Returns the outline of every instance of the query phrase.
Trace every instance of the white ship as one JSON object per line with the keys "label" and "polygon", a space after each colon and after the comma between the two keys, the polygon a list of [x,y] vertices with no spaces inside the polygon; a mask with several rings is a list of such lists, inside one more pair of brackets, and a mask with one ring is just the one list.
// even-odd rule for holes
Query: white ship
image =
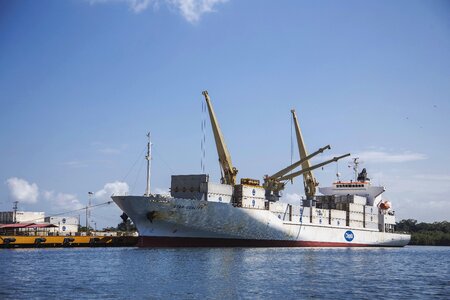
{"label": "white ship", "polygon": [[[242,178],[240,184],[236,184],[237,169],[233,166],[207,92],[204,92],[218,152],[222,175],[221,183],[211,183],[207,174],[193,175],[178,175],[172,176],[170,195],[150,194],[150,168],[151,144],[149,139],[147,157],[147,190],[144,196],[112,196],[114,201],[134,223],[139,233],[139,246],[144,247],[334,247],[366,247],[371,246],[402,247],[409,243],[410,235],[395,233],[395,216],[390,202],[381,199],[385,187],[371,185],[365,169],[358,173],[358,160],[354,159],[355,179],[348,182],[338,180],[329,187],[318,188],[321,195],[315,195],[318,184],[313,175],[312,170],[350,155],[347,154],[310,167],[309,161],[312,157],[330,148],[326,146],[309,155],[306,151],[295,111],[292,111],[296,129],[297,140],[301,159],[297,162],[270,176],[265,175],[263,184],[254,179]],[[296,177],[303,174],[306,199],[299,199],[298,205],[279,202],[281,192],[286,184]],[[300,165],[302,170],[292,173]]]}

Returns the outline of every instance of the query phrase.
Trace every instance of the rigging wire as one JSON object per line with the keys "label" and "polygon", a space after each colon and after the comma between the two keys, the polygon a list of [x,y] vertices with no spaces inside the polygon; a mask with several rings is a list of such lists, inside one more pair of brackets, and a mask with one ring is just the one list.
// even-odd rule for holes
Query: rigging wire
{"label": "rigging wire", "polygon": [[290,118],[291,122],[291,129],[290,144],[291,142],[290,146],[290,150],[291,166],[293,163],[293,121],[292,117]]}
{"label": "rigging wire", "polygon": [[138,156],[136,160],[133,164],[132,166],[127,173],[123,178],[122,181],[126,181],[125,180],[129,175],[136,165],[140,158],[142,158],[144,151],[145,153],[146,147],[147,146],[145,146]]}
{"label": "rigging wire", "polygon": [[201,103],[202,104],[201,109],[201,129],[202,133],[201,140],[201,161],[200,165],[202,173],[205,173],[206,163],[206,114],[206,105],[203,100]]}
{"label": "rigging wire", "polygon": [[141,163],[137,173],[136,176],[136,177],[134,181],[133,186],[130,192],[132,193],[130,194],[133,194],[135,190],[137,182],[141,174],[144,164],[145,163]]}
{"label": "rigging wire", "polygon": [[154,145],[152,149],[153,151],[153,156],[156,157],[154,156],[158,157],[158,160],[156,161],[162,161],[171,172],[172,173],[174,173],[173,169],[170,166],[163,158],[162,154],[158,152],[157,147]]}
{"label": "rigging wire", "polygon": [[[88,208],[88,209],[97,208],[101,206],[108,205],[112,203],[114,201],[110,200],[108,201],[94,205],[89,206],[89,207],[86,206],[82,208],[73,210],[67,211],[60,213],[58,213],[47,216],[45,217],[54,217],[62,215],[70,215],[76,212],[83,211],[84,211]],[[38,221],[42,220],[42,218],[38,218],[36,219],[29,220],[26,222],[31,222]]]}
{"label": "rigging wire", "polygon": [[[290,163],[292,166],[293,162],[293,119],[294,118],[290,117],[291,122],[291,127],[290,144]],[[288,173],[291,174],[292,174],[293,170],[292,170]],[[291,179],[291,184],[293,184],[293,179]]]}

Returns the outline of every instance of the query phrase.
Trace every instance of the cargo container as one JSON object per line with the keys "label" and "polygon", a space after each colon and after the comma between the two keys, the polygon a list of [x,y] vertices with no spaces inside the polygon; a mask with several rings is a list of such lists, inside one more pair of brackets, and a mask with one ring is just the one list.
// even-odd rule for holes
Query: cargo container
{"label": "cargo container", "polygon": [[246,208],[265,209],[265,199],[251,198],[244,197],[243,199],[242,197],[242,207]]}
{"label": "cargo container", "polygon": [[288,210],[287,209],[288,204],[283,202],[269,202],[269,210],[273,212],[280,213],[284,213]]}
{"label": "cargo container", "polygon": [[352,221],[352,220],[355,221],[362,221],[360,222],[364,221],[364,215],[363,213],[351,212],[350,212],[349,216],[349,220]]}
{"label": "cargo container", "polygon": [[330,210],[330,213],[332,218],[345,219],[346,217],[347,212],[343,210]]}
{"label": "cargo container", "polygon": [[236,198],[245,197],[254,198],[265,199],[265,191],[263,187],[259,186],[247,185],[239,184],[234,187],[234,191],[235,195]]}
{"label": "cargo container", "polygon": [[215,202],[230,203],[232,200],[232,195],[233,191],[231,186],[227,185],[208,182],[205,182],[200,184],[200,188],[201,192],[207,195],[207,201]]}

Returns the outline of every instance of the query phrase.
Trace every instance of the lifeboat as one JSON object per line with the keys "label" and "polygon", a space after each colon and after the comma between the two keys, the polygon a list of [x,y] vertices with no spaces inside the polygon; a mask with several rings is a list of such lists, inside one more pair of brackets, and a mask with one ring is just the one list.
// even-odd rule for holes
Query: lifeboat
{"label": "lifeboat", "polygon": [[384,201],[382,202],[381,202],[379,206],[381,209],[386,210],[390,208],[391,208],[391,203],[388,201]]}

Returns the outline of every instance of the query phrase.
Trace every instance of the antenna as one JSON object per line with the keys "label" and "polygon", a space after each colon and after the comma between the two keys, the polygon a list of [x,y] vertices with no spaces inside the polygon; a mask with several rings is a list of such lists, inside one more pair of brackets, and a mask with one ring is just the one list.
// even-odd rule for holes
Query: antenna
{"label": "antenna", "polygon": [[339,167],[339,161],[337,161],[336,164],[336,177],[338,182],[340,182],[340,178]]}
{"label": "antenna", "polygon": [[358,157],[354,157],[356,158],[353,158],[353,168],[355,175],[355,182],[357,181],[358,175],[358,170],[359,160],[358,162],[359,158]]}
{"label": "antenna", "polygon": [[88,192],[88,205],[86,207],[86,221],[85,219],[86,227],[86,236],[90,235],[89,231],[90,219],[90,212],[89,208],[90,208],[92,203],[91,199],[93,194],[93,192]]}
{"label": "antenna", "polygon": [[16,219],[18,207],[18,201],[14,201],[13,204],[13,223],[16,223]]}
{"label": "antenna", "polygon": [[147,148],[147,154],[145,158],[147,161],[147,176],[146,189],[145,196],[150,196],[150,187],[151,171],[150,173],[151,165],[151,149],[152,145],[151,140],[151,135],[149,131],[147,134],[148,139]]}

